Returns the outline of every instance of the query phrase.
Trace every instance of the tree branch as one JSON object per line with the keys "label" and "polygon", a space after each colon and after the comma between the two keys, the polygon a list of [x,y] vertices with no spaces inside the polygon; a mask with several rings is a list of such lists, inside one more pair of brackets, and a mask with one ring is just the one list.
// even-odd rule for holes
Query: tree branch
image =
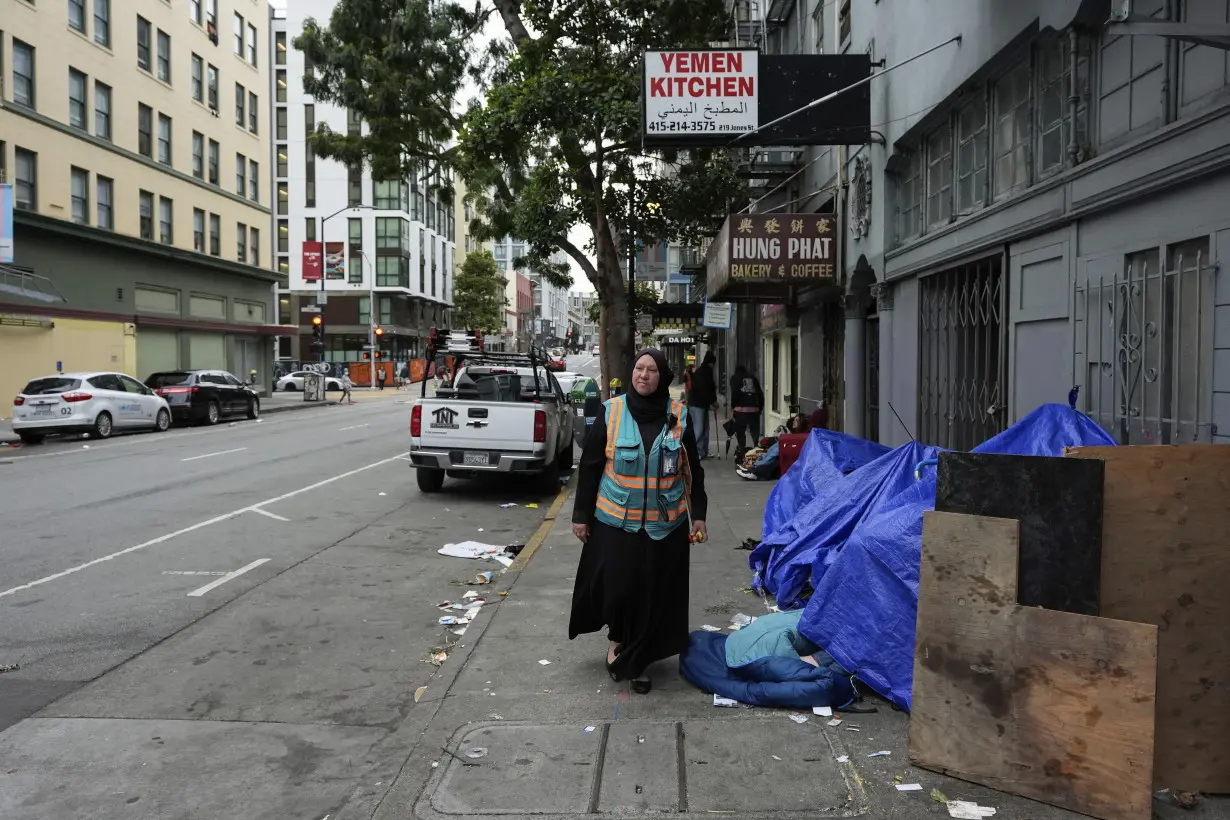
{"label": "tree branch", "polygon": [[559,247],[581,267],[587,278],[593,284],[597,287],[598,273],[596,266],[584,254],[579,248],[570,241],[566,239],[559,240]]}

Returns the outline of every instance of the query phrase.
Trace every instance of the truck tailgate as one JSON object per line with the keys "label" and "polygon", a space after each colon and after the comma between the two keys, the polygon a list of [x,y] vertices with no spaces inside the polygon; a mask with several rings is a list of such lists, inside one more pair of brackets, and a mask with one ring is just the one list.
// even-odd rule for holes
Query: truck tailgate
{"label": "truck tailgate", "polygon": [[520,451],[528,452],[532,449],[534,438],[534,414],[539,407],[532,403],[457,401],[427,398],[421,400],[421,447],[428,449],[442,448],[470,450]]}

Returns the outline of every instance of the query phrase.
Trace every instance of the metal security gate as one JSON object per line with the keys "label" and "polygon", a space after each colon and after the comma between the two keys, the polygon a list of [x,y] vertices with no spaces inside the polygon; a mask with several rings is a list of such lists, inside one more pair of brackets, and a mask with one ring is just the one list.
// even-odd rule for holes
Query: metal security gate
{"label": "metal security gate", "polygon": [[829,430],[844,431],[844,352],[845,320],[843,304],[838,300],[823,302],[820,308],[821,338],[823,347],[822,358],[823,398],[827,411]]}
{"label": "metal security gate", "polygon": [[969,450],[1005,429],[1006,389],[1008,368],[1007,355],[1006,289],[1002,256],[994,256],[920,279],[918,439],[923,443],[956,450]]}
{"label": "metal security gate", "polygon": [[1080,390],[1078,406],[1122,444],[1170,444],[1212,441],[1212,371],[1214,280],[1215,265],[1210,262],[1208,238],[1167,247],[1165,268],[1161,264],[1163,249],[1157,248],[1128,255],[1113,273],[1087,274],[1083,281],[1077,280],[1074,295],[1074,369]]}
{"label": "metal security gate", "polygon": [[871,441],[879,442],[879,320],[878,315],[872,315],[866,320],[865,342],[864,404],[865,414],[864,436]]}

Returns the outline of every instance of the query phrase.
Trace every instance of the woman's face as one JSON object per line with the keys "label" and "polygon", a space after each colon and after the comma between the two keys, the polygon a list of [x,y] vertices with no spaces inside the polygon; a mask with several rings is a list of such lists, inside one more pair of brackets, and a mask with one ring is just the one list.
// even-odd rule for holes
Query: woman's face
{"label": "woman's face", "polygon": [[640,395],[649,396],[657,390],[660,380],[660,374],[655,360],[650,355],[643,355],[637,362],[634,369],[632,379],[634,388]]}

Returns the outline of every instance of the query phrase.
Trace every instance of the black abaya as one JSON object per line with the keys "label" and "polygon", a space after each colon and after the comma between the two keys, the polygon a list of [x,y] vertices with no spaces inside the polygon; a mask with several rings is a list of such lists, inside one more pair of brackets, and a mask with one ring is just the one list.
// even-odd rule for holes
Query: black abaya
{"label": "black abaya", "polygon": [[[608,627],[608,639],[621,646],[613,670],[623,679],[639,677],[651,663],[678,654],[688,645],[690,539],[686,519],[662,540],[652,540],[644,530],[634,533],[595,521],[594,515],[600,480],[605,467],[606,429],[605,412],[601,412],[587,432],[579,467],[572,521],[590,526],[590,537],[583,546],[576,579],[569,628],[570,639]],[[707,509],[704,476],[691,427],[687,427],[682,441],[691,473],[691,507],[694,520],[704,520]],[[648,448],[662,430],[662,421],[638,423],[643,444]]]}

